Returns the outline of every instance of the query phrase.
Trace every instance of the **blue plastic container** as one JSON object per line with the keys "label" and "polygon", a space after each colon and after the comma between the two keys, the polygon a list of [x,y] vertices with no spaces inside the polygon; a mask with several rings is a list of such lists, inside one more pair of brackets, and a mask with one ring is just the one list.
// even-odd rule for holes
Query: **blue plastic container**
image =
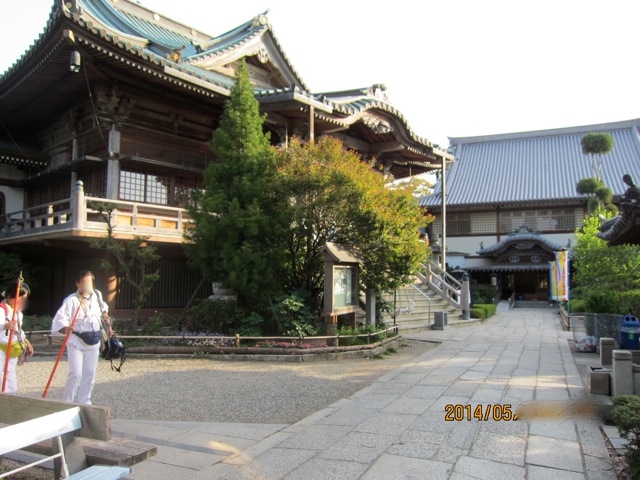
{"label": "blue plastic container", "polygon": [[640,350],[640,321],[637,317],[630,315],[626,315],[622,319],[621,328],[620,349],[636,350]]}

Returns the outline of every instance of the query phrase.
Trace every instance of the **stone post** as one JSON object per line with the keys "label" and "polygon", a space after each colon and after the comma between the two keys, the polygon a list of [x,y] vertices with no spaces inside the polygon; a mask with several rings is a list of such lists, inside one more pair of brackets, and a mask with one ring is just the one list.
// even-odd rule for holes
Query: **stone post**
{"label": "stone post", "polygon": [[460,299],[462,308],[463,318],[465,320],[470,320],[470,291],[469,276],[465,273],[462,280],[461,295]]}
{"label": "stone post", "polygon": [[376,302],[375,289],[366,289],[366,324],[375,327],[376,323]]}
{"label": "stone post", "polygon": [[613,362],[613,351],[615,347],[615,340],[611,338],[603,337],[600,340],[600,361],[602,366],[611,366]]}
{"label": "stone post", "polygon": [[633,379],[632,356],[631,352],[627,350],[613,350],[613,369],[612,396],[633,395]]}

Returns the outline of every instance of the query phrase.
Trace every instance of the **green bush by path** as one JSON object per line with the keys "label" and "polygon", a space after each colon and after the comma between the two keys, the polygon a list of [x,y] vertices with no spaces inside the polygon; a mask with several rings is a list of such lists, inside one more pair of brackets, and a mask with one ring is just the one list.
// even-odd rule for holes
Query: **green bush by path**
{"label": "green bush by path", "polygon": [[482,308],[471,308],[470,310],[470,314],[471,318],[474,318],[482,320],[486,319],[486,311]]}
{"label": "green bush by path", "polygon": [[496,314],[497,306],[493,304],[474,304],[473,308],[476,309],[480,309],[484,310],[485,314],[484,318],[488,318]]}
{"label": "green bush by path", "polygon": [[635,479],[640,478],[640,396],[634,395],[613,397],[613,417],[621,436],[628,441],[627,448],[626,457],[629,468],[630,478]]}
{"label": "green bush by path", "polygon": [[[640,289],[622,291],[612,290],[604,290],[598,290],[590,291],[584,295],[585,299],[585,307],[586,311],[594,313],[599,313],[618,314],[623,315],[629,313],[636,315],[640,315]],[[579,311],[573,309],[571,311]]]}

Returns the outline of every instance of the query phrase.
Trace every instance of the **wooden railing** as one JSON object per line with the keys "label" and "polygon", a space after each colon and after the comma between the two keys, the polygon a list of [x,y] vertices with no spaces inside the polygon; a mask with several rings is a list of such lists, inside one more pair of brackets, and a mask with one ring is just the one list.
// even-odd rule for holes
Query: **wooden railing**
{"label": "wooden railing", "polygon": [[36,235],[40,235],[56,231],[91,231],[98,235],[106,231],[105,221],[98,209],[98,204],[108,204],[113,210],[112,220],[115,234],[138,234],[168,238],[172,241],[181,241],[184,232],[193,222],[185,209],[160,205],[155,205],[85,196],[82,181],[77,181],[72,197],[47,204],[31,207],[20,211],[7,214],[5,222],[0,225],[0,241]]}

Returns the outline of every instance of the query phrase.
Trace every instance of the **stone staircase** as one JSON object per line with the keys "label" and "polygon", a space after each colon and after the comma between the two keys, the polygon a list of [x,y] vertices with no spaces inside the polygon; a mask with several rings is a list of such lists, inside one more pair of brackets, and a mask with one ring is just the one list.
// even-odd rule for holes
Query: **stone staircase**
{"label": "stone staircase", "polygon": [[[462,312],[451,306],[443,299],[425,285],[421,283],[414,283],[399,288],[396,292],[396,312],[395,319],[400,331],[405,333],[419,330],[430,329],[434,322],[434,313],[444,311],[448,313],[448,321],[454,323],[462,319]],[[385,314],[383,319],[388,325],[393,325],[393,313]],[[394,299],[394,292],[384,295],[384,299],[393,305]]]}

